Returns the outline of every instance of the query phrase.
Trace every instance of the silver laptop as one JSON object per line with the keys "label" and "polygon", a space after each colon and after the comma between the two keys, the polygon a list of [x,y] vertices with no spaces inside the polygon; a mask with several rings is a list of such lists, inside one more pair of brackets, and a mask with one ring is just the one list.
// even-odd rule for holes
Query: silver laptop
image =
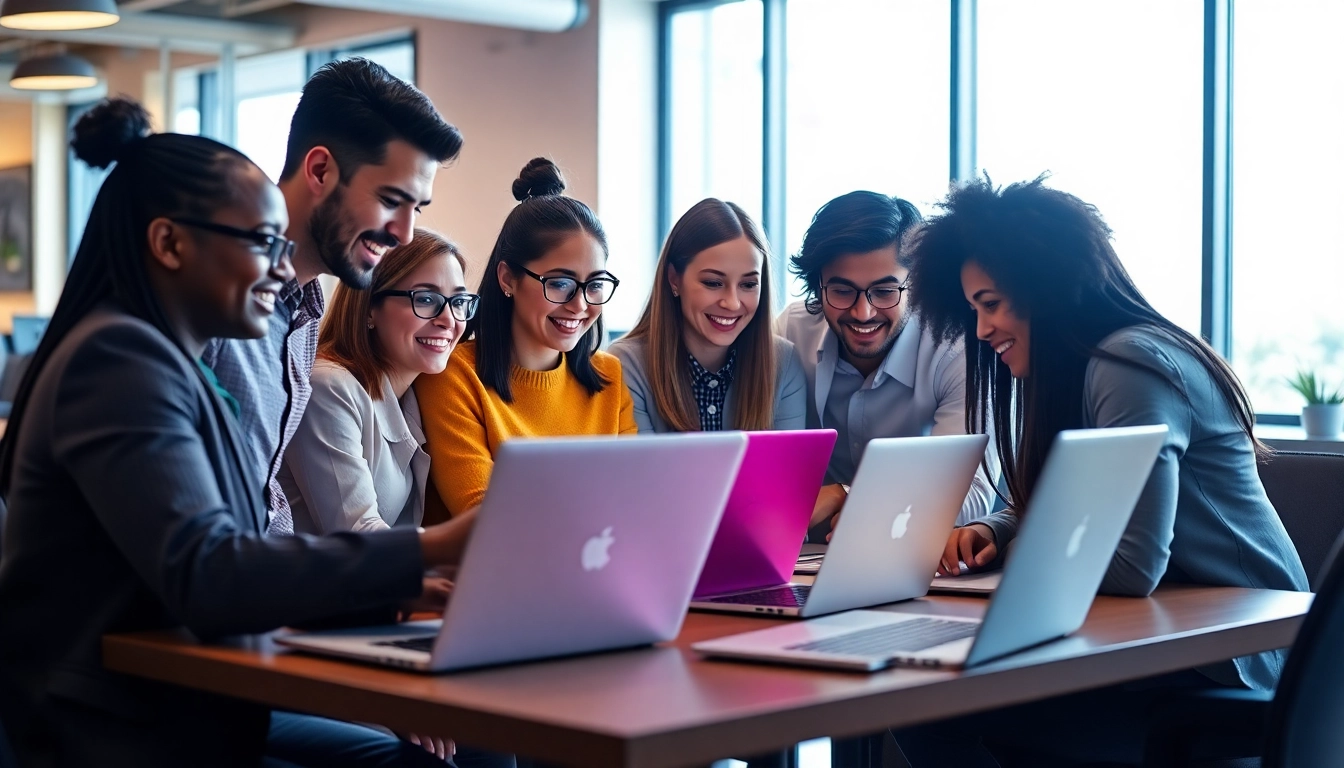
{"label": "silver laptop", "polygon": [[808,617],[924,596],[989,440],[983,435],[873,439],[868,443],[826,555],[812,585],[791,583],[694,599],[690,607],[707,610]]}
{"label": "silver laptop", "polygon": [[517,439],[502,444],[443,619],[381,627],[283,634],[276,641],[298,649],[386,665],[435,672],[640,645],[672,639],[678,634],[748,441],[742,432],[719,432],[657,437]]}
{"label": "silver laptop", "polygon": [[873,671],[894,664],[956,668],[976,665],[1071,633],[1082,625],[1168,432],[1166,426],[1063,431],[1056,438],[1009,553],[1008,563],[982,620],[885,611],[857,611],[693,644],[694,650],[712,656]]}

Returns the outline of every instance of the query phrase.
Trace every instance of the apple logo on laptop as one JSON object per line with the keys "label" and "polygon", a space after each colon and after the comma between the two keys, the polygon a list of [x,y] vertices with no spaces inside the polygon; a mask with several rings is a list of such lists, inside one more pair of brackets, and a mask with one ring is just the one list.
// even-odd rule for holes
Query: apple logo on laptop
{"label": "apple logo on laptop", "polygon": [[1080,548],[1090,515],[1086,515],[1072,533],[1066,551],[1066,558],[1072,558],[1077,554]]}
{"label": "apple logo on laptop", "polygon": [[913,505],[908,505],[904,511],[895,516],[891,529],[891,535],[892,539],[898,539],[904,536],[907,530],[908,523],[912,515],[912,509]]}
{"label": "apple logo on laptop", "polygon": [[581,557],[584,570],[589,571],[601,570],[610,562],[609,548],[614,543],[613,528],[608,525],[600,534],[589,539],[583,547]]}

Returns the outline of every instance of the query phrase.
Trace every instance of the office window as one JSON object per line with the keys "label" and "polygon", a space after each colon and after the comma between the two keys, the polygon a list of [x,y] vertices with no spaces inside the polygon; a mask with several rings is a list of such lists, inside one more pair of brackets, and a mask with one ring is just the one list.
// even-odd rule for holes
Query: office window
{"label": "office window", "polygon": [[759,221],[762,207],[763,98],[762,69],[763,37],[763,10],[760,0],[748,0],[709,6],[698,5],[674,12],[668,20],[669,67],[666,88],[668,116],[668,206],[669,226],[696,202],[711,196],[735,202]]}
{"label": "office window", "polygon": [[1152,304],[1169,319],[1197,334],[1201,331],[1202,249],[1203,3],[1162,0],[1032,0],[1028,2],[984,2],[978,4],[978,107],[977,163],[998,184],[1030,179],[1047,170],[1052,174],[1049,184],[1096,205],[1114,232],[1114,244],[1123,263]]}
{"label": "office window", "polygon": [[[947,0],[896,3],[888,0],[789,0],[787,5],[786,188],[786,253],[780,254],[781,260],[798,251],[814,212],[827,201],[846,192],[864,189],[907,198],[928,215],[934,202],[946,195],[949,182],[949,148],[950,8]],[[790,286],[789,298],[799,296],[802,286],[795,279]]]}
{"label": "office window", "polygon": [[1247,388],[1258,413],[1298,414],[1303,403],[1284,381],[1300,368],[1316,369],[1333,387],[1344,386],[1344,315],[1339,298],[1344,279],[1344,244],[1334,226],[1344,205],[1344,145],[1339,138],[1344,125],[1344,73],[1336,46],[1344,25],[1344,5],[1334,0],[1297,0],[1289,4],[1264,0],[1238,0],[1233,25],[1232,150],[1233,205],[1232,222],[1233,297],[1231,338],[1233,366]]}
{"label": "office window", "polygon": [[250,158],[273,180],[277,180],[283,167],[290,122],[301,94],[301,90],[309,75],[307,55],[302,49],[238,60],[235,67],[235,146]]}

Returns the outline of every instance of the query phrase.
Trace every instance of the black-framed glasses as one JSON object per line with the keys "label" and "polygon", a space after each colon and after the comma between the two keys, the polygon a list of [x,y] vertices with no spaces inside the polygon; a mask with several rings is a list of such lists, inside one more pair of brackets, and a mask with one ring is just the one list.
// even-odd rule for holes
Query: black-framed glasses
{"label": "black-framed glasses", "polygon": [[865,295],[868,302],[874,309],[890,309],[899,305],[903,292],[909,288],[909,280],[902,284],[890,283],[880,283],[861,290],[854,286],[841,283],[823,285],[822,290],[827,304],[837,310],[847,310],[856,305],[860,294]]}
{"label": "black-framed glasses", "polygon": [[169,221],[186,226],[228,236],[249,240],[264,250],[264,255],[269,259],[270,269],[276,269],[285,258],[292,258],[296,243],[280,235],[274,235],[261,232],[245,230],[214,222],[188,218],[173,218]]}
{"label": "black-framed glasses", "polygon": [[476,313],[480,298],[478,294],[458,293],[449,296],[427,289],[416,289],[414,290],[386,290],[375,293],[373,298],[396,297],[408,297],[415,315],[422,319],[430,320],[440,317],[446,305],[450,310],[451,316],[462,323],[472,319]]}
{"label": "black-framed glasses", "polygon": [[601,305],[607,303],[612,297],[619,283],[617,278],[610,276],[603,276],[584,281],[580,281],[575,278],[566,276],[543,276],[529,270],[520,266],[523,272],[542,283],[544,296],[548,302],[562,305],[571,302],[581,289],[586,302],[591,305]]}

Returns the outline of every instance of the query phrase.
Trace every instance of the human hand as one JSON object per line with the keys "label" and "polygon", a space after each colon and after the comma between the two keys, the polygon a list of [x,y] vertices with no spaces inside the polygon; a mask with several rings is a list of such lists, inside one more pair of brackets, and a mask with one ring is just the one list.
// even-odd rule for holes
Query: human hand
{"label": "human hand", "polygon": [[993,562],[997,555],[997,548],[991,529],[983,525],[974,524],[954,529],[949,538],[939,565],[938,575],[960,576],[962,572],[960,564],[964,563],[968,571],[978,570]]}
{"label": "human hand", "polygon": [[402,612],[407,615],[418,613],[442,613],[445,609],[453,588],[453,583],[447,579],[432,573],[425,574],[422,580],[422,592],[418,597],[405,601],[401,605]]}
{"label": "human hand", "polygon": [[822,487],[819,492],[809,526],[814,526],[828,519],[834,519],[843,508],[848,495],[840,484],[831,484]]}
{"label": "human hand", "polygon": [[440,759],[446,761],[455,755],[455,743],[450,739],[438,737],[424,736],[410,733],[399,736],[404,740],[416,745],[422,746],[426,751]]}

